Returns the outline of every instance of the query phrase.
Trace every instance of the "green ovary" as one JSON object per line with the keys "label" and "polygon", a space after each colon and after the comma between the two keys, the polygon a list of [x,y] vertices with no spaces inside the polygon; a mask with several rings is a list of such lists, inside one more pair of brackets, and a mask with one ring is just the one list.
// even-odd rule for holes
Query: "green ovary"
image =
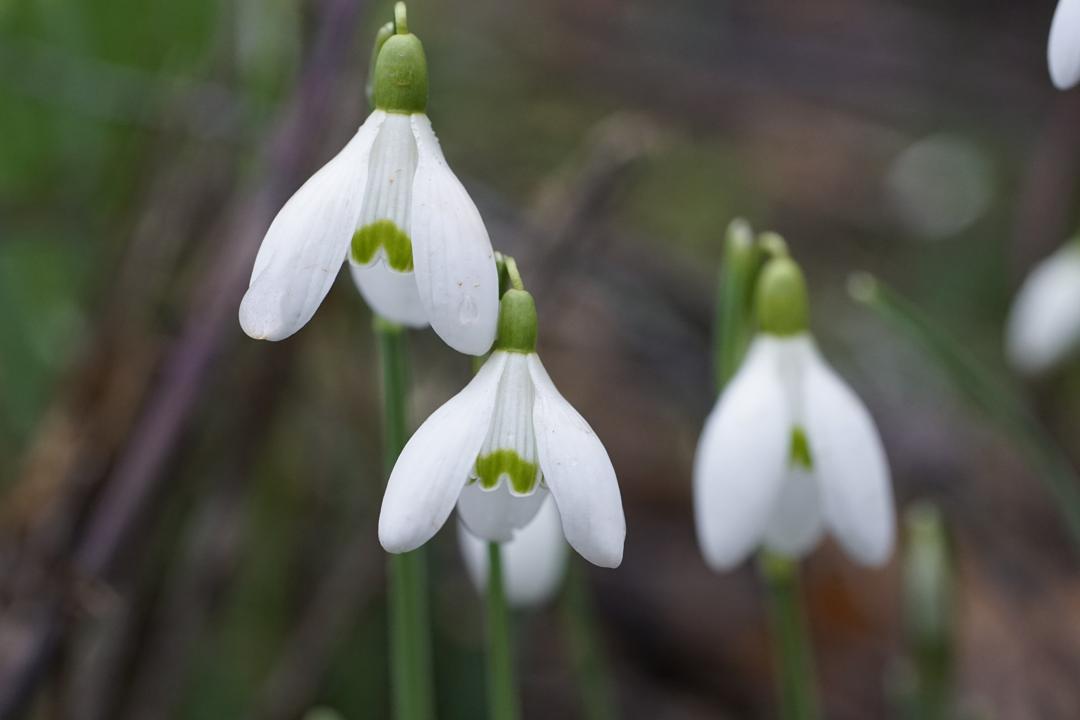
{"label": "green ovary", "polygon": [[501,477],[505,475],[509,480],[512,493],[519,495],[528,495],[537,487],[539,475],[538,465],[522,458],[513,450],[497,450],[487,455],[479,457],[476,462],[475,471],[476,478],[484,489],[492,489],[496,488]]}
{"label": "green ovary", "polygon": [[354,233],[351,243],[351,256],[355,262],[366,265],[372,262],[380,248],[383,248],[387,263],[391,269],[401,272],[410,272],[414,270],[412,247],[410,237],[392,221],[383,219],[364,226]]}
{"label": "green ovary", "polygon": [[792,432],[790,450],[790,460],[792,465],[800,467],[806,470],[812,470],[812,457],[807,436],[801,427],[796,426]]}

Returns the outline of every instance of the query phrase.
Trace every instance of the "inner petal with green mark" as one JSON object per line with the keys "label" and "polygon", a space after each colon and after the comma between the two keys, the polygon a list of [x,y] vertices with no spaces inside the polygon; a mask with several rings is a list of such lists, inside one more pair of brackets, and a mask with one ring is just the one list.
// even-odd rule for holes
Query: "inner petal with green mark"
{"label": "inner petal with green mark", "polygon": [[368,265],[382,257],[391,268],[400,272],[411,272],[414,267],[411,241],[407,234],[390,220],[379,220],[361,228],[354,233],[351,244],[351,256],[354,262],[363,265]]}
{"label": "inner petal with green mark", "polygon": [[806,470],[811,470],[813,465],[812,456],[808,439],[802,427],[798,426],[793,428],[792,433],[789,454],[791,465]]}
{"label": "inner petal with green mark", "polygon": [[356,264],[367,265],[383,259],[391,269],[401,272],[413,271],[413,254],[410,234],[412,185],[418,162],[418,153],[409,115],[388,114],[380,127],[369,157],[368,174],[357,227],[350,246],[350,260]]}
{"label": "inner petal with green mark", "polygon": [[483,489],[491,490],[497,488],[501,479],[506,478],[513,495],[530,495],[539,483],[540,474],[538,464],[524,459],[513,450],[501,449],[487,455],[482,455],[477,459],[474,472],[477,481]]}
{"label": "inner petal with green mark", "polygon": [[484,490],[495,490],[505,478],[511,495],[524,496],[533,494],[542,482],[542,473],[539,464],[533,420],[534,390],[528,370],[527,355],[512,352],[508,358],[499,383],[491,426],[474,467],[471,479]]}

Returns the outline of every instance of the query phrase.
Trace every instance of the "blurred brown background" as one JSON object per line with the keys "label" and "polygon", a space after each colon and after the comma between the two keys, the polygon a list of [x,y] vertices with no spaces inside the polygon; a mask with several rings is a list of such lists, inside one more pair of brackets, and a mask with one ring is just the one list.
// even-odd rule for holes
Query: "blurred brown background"
{"label": "blurred brown background", "polygon": [[[1080,717],[1080,570],[1057,513],[1010,439],[963,402],[920,353],[845,295],[847,273],[868,268],[899,288],[1004,379],[1000,332],[1010,296],[1024,273],[1075,229],[1080,132],[1080,92],[1054,92],[1044,63],[1053,2],[602,0],[411,2],[409,26],[424,40],[431,67],[431,116],[448,158],[482,209],[495,245],[517,256],[541,311],[540,351],[554,380],[604,439],[620,477],[628,522],[626,560],[618,571],[588,571],[624,718],[767,718],[775,713],[762,595],[753,566],[723,577],[707,572],[694,543],[688,484],[693,447],[712,400],[709,342],[722,230],[738,214],[785,235],[812,282],[814,330],[828,356],[868,403],[885,439],[900,507],[925,497],[941,505],[954,539],[958,586],[958,699],[967,716],[1008,719]],[[0,5],[0,718],[293,718],[321,703],[351,719],[388,717],[383,555],[374,532],[381,493],[379,395],[368,313],[345,273],[309,326],[282,344],[255,343],[242,334],[235,316],[259,241],[281,203],[349,138],[367,113],[363,92],[372,34],[391,12],[382,0],[18,0]],[[830,543],[806,563],[805,583],[827,717],[840,720],[891,717],[890,688],[904,650],[898,564],[878,572],[857,569]],[[462,572],[452,532],[441,533],[432,555],[440,718],[483,717],[482,604]],[[519,643],[527,718],[578,717],[580,704],[559,606],[520,618]],[[414,423],[465,383],[470,366],[427,333],[413,334]],[[1025,389],[1055,440],[1080,460],[1080,374],[1072,367]]]}

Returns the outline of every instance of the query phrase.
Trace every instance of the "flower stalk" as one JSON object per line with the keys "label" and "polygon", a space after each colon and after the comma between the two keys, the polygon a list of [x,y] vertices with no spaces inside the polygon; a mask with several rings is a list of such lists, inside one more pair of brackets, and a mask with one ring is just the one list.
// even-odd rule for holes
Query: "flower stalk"
{"label": "flower stalk", "polygon": [[[397,720],[432,720],[434,716],[434,697],[432,673],[426,561],[424,548],[419,548],[411,552],[389,556],[389,593],[391,675],[394,715]],[[384,416],[384,466],[388,477],[407,439],[406,405],[408,381],[407,337],[404,328],[376,315],[373,327],[381,366]]]}
{"label": "flower stalk", "polygon": [[714,370],[717,393],[724,388],[735,373],[749,344],[753,327],[751,319],[754,278],[759,262],[759,251],[756,245],[751,227],[745,220],[736,219],[728,226],[724,246],[724,255],[717,297],[716,326],[714,332],[716,343],[714,354]]}
{"label": "flower stalk", "polygon": [[595,621],[591,595],[585,568],[575,557],[569,565],[561,606],[566,642],[569,647],[573,672],[578,681],[582,704],[582,716],[588,720],[615,720],[618,716],[607,659]]}
{"label": "flower stalk", "polygon": [[[720,325],[716,328],[715,369],[718,396],[723,391],[742,363],[755,329],[754,312],[781,316],[785,319],[791,314],[787,295],[795,295],[804,307],[793,315],[805,326],[805,289],[798,268],[789,259],[786,243],[775,233],[764,233],[755,240],[751,227],[744,220],[738,219],[730,224],[726,234],[717,315]],[[781,719],[786,720],[812,720],[819,717],[817,697],[814,688],[813,662],[801,598],[797,563],[771,551],[762,551],[758,556],[765,586],[776,667]],[[769,275],[765,284],[777,286],[786,291],[793,285],[795,292],[768,292],[771,288],[760,286],[764,259],[771,259]],[[776,295],[784,300],[779,308],[772,309]]]}
{"label": "flower stalk", "polygon": [[488,642],[487,669],[489,716],[491,720],[518,720],[521,714],[514,662],[510,615],[504,583],[501,548],[499,542],[488,542],[489,573],[487,587],[487,638]]}
{"label": "flower stalk", "polygon": [[814,684],[813,663],[804,610],[802,605],[797,562],[767,550],[760,553],[760,567],[768,592],[768,607],[778,680],[779,717],[785,720],[815,720],[820,716]]}
{"label": "flower stalk", "polygon": [[903,716],[912,720],[946,720],[954,715],[952,698],[955,658],[954,581],[946,531],[942,514],[936,506],[922,501],[910,508],[906,515],[906,549],[903,560],[905,622],[909,659],[902,678],[905,682],[901,699]]}

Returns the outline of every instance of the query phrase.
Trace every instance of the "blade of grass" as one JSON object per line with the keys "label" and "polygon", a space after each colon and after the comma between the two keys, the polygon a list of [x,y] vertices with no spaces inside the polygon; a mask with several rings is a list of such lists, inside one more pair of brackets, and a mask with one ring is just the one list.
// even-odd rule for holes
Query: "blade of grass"
{"label": "blade of grass", "polygon": [[1071,463],[1057,444],[1046,432],[1016,391],[1000,380],[958,341],[932,322],[917,306],[868,273],[856,273],[849,278],[848,292],[856,301],[870,309],[924,351],[961,395],[976,408],[996,423],[1007,436],[1013,439],[1058,509],[1075,549],[1080,552],[1080,481]]}

